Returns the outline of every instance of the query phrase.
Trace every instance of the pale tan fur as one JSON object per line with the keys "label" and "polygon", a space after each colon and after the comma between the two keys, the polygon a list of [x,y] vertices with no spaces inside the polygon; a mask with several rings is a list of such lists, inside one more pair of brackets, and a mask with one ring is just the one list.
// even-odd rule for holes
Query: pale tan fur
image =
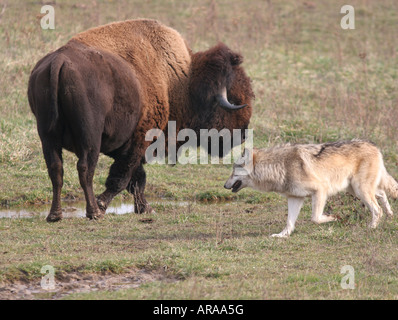
{"label": "pale tan fur", "polygon": [[[234,166],[234,170],[225,187],[236,192],[245,187],[250,187],[257,190],[267,192],[276,192],[286,196],[289,201],[289,210],[288,225],[286,229],[276,236],[284,237],[289,235],[294,229],[294,225],[305,197],[312,196],[312,221],[319,223],[334,221],[336,217],[324,215],[323,210],[327,198],[341,191],[347,191],[357,197],[368,207],[372,214],[372,221],[369,227],[376,228],[384,211],[390,216],[394,215],[386,197],[386,192],[394,198],[398,198],[398,183],[388,173],[385,168],[382,155],[378,148],[370,142],[359,140],[348,141],[323,144],[293,145],[289,144],[268,149],[259,149],[247,150]],[[377,200],[379,200],[383,210],[380,207]]]}

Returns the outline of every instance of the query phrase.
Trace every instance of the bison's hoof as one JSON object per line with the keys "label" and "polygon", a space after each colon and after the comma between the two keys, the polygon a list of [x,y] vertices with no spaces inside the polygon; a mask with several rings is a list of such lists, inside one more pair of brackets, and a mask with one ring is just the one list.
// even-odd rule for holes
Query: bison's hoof
{"label": "bison's hoof", "polygon": [[134,210],[136,210],[133,212],[140,214],[146,213],[151,214],[152,214],[156,213],[154,209],[148,204],[144,205],[146,206],[135,206]]}
{"label": "bison's hoof", "polygon": [[90,219],[91,220],[98,220],[104,217],[105,211],[99,210],[93,213],[86,213],[86,217]]}
{"label": "bison's hoof", "polygon": [[104,214],[107,208],[107,204],[102,200],[101,201],[98,197],[97,200],[97,204],[102,213]]}
{"label": "bison's hoof", "polygon": [[155,210],[150,206],[148,204],[147,207],[145,211],[147,213],[152,214],[156,214]]}
{"label": "bison's hoof", "polygon": [[50,223],[55,222],[62,220],[62,212],[60,213],[51,213],[47,216],[46,221]]}

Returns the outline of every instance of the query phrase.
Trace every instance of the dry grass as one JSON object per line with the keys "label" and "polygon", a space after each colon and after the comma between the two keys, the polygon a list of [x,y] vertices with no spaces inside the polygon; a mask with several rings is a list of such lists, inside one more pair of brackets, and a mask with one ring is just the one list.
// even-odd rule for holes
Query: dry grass
{"label": "dry grass", "polygon": [[[398,3],[394,0],[352,0],[356,16],[356,30],[341,30],[340,25],[340,7],[347,3],[330,1],[218,1],[210,0],[188,1],[110,1],[56,1],[56,30],[41,30],[39,21],[42,1],[1,1],[0,7],[0,207],[50,201],[51,189],[33,117],[29,109],[26,93],[29,74],[35,63],[46,53],[59,47],[75,34],[88,28],[114,21],[141,17],[154,18],[177,29],[186,39],[194,50],[204,50],[221,40],[243,54],[245,68],[252,79],[256,97],[251,125],[254,130],[254,144],[259,147],[285,142],[319,142],[357,137],[371,139],[381,147],[389,171],[398,178],[397,126],[398,120]],[[317,227],[302,218],[292,239],[285,242],[271,240],[266,236],[283,228],[287,204],[276,195],[262,195],[247,189],[236,198],[232,209],[217,205],[193,207],[190,211],[179,208],[161,208],[155,224],[146,225],[139,222],[139,217],[107,217],[103,223],[93,224],[78,219],[51,226],[40,220],[1,220],[0,276],[12,280],[21,269],[29,277],[38,278],[41,264],[50,263],[63,270],[83,270],[87,272],[122,269],[126,266],[159,269],[166,267],[171,274],[185,280],[172,284],[157,282],[137,290],[115,293],[112,298],[182,298],[397,298],[397,222],[387,222],[377,231],[368,231],[361,206],[348,197],[339,196],[331,200],[327,210],[343,215],[343,222],[330,226]],[[230,172],[230,165],[203,166],[197,165],[168,167],[147,165],[148,195],[181,199],[217,199],[230,197],[221,187]],[[64,197],[83,198],[76,170],[76,157],[65,151],[65,170]],[[340,267],[345,264],[353,264],[358,273],[358,290],[353,292],[343,291],[339,288]],[[95,191],[101,193],[111,160],[101,156],[95,176]],[[310,208],[306,206],[302,217],[308,216]],[[93,297],[109,297],[105,293]]]}

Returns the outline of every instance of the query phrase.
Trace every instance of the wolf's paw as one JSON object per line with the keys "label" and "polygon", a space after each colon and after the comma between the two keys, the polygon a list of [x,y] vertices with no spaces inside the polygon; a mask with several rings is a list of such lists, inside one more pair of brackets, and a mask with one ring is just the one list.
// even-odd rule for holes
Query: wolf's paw
{"label": "wolf's paw", "polygon": [[368,228],[372,229],[376,229],[379,223],[379,222],[377,219],[376,221],[372,221],[369,225],[368,223]]}
{"label": "wolf's paw", "polygon": [[272,234],[271,237],[278,238],[288,238],[289,236],[290,235],[280,234]]}
{"label": "wolf's paw", "polygon": [[318,224],[332,222],[332,221],[336,221],[339,219],[333,215],[322,215],[319,217],[315,217],[311,219],[314,223]]}
{"label": "wolf's paw", "polygon": [[277,234],[272,234],[271,237],[282,238],[288,238],[291,232],[290,232],[286,229],[283,230],[283,231]]}

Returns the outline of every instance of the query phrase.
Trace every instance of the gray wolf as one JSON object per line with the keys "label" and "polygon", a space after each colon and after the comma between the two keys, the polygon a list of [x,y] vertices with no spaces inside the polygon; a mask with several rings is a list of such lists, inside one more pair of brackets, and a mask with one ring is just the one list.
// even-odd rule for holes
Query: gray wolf
{"label": "gray wolf", "polygon": [[223,187],[236,192],[246,187],[266,192],[275,192],[288,197],[288,216],[286,228],[278,234],[274,234],[275,237],[287,237],[293,232],[298,215],[306,197],[312,197],[312,221],[319,224],[336,220],[336,217],[322,213],[324,208],[327,198],[341,191],[347,191],[361,200],[371,212],[372,216],[370,227],[376,228],[384,211],[389,217],[393,215],[386,193],[394,198],[398,198],[398,183],[386,170],[380,150],[371,142],[356,139],[349,141],[342,141],[320,144],[288,144],[267,149],[245,149],[243,155],[234,164],[232,174]]}
{"label": "gray wolf", "polygon": [[[47,221],[52,222],[62,219],[61,200],[61,190],[63,183],[62,149],[76,153],[78,160],[77,167],[80,183],[85,195],[87,217],[94,219],[101,218],[112,199],[125,188],[134,196],[136,212],[151,212],[152,209],[145,199],[146,174],[143,167],[145,163],[145,152],[151,143],[145,139],[146,131],[156,128],[166,132],[169,121],[177,122],[177,133],[184,128],[194,129],[199,137],[200,129],[233,130],[238,129],[244,132],[250,121],[252,111],[251,102],[254,97],[250,81],[242,67],[243,57],[221,43],[205,51],[194,53],[177,31],[154,20],[139,19],[113,23],[90,29],[76,35],[62,47],[42,58],[35,66],[30,76],[28,87],[28,96],[31,109],[36,118],[38,131],[42,144],[44,156],[53,188],[53,201]],[[100,152],[114,159],[105,184],[106,190],[95,199],[93,188],[93,176]]]}

